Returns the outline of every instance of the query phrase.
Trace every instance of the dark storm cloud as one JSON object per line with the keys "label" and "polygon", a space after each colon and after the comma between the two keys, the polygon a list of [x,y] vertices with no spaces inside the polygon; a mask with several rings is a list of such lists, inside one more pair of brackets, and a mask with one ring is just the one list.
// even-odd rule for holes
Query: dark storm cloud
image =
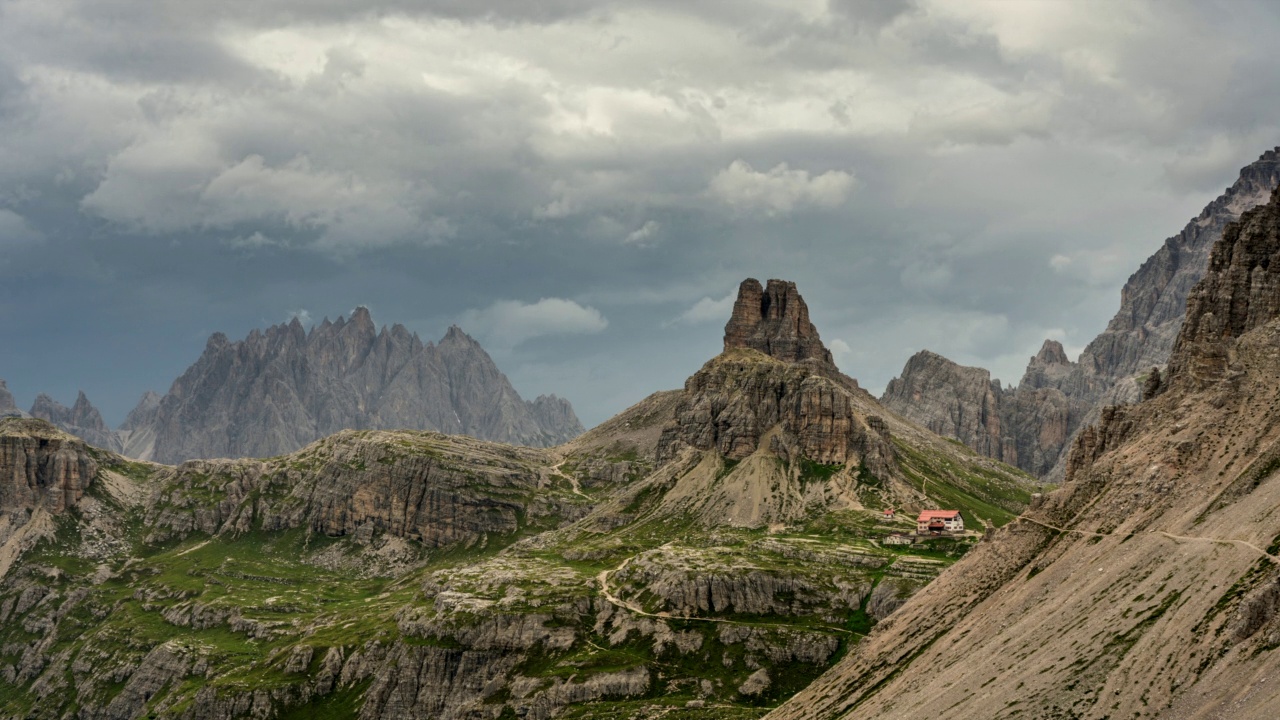
{"label": "dark storm cloud", "polygon": [[655,389],[676,386],[717,348],[727,299],[745,275],[796,279],[839,363],[874,390],[897,372],[908,355],[925,346],[1013,380],[1046,335],[1078,349],[1103,327],[1129,272],[1279,136],[1280,75],[1269,58],[1279,19],[1267,4],[1127,3],[622,1],[448,2],[9,0],[0,7],[0,317],[9,342],[0,350],[0,374],[26,403],[41,390],[69,402],[80,386],[117,421],[145,388],[164,390],[216,330],[235,335],[303,313],[315,320],[369,304],[378,322],[402,322],[433,340],[456,321],[481,338],[522,392],[566,394],[591,424]]}

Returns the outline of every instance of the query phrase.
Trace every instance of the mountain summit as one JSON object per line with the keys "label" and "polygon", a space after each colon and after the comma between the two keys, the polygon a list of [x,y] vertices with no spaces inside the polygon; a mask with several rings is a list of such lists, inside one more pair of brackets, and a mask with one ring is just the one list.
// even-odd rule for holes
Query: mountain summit
{"label": "mountain summit", "polygon": [[725,328],[724,347],[726,351],[735,348],[750,348],[780,360],[791,362],[813,359],[832,365],[833,361],[831,353],[823,344],[814,325],[810,322],[807,305],[799,294],[794,282],[772,279],[763,288],[755,278],[748,278],[741,283],[731,317]]}
{"label": "mountain summit", "polygon": [[132,425],[129,449],[135,457],[173,463],[197,457],[268,457],[292,452],[315,440],[345,429],[392,429],[433,430],[522,445],[547,446],[567,441],[584,431],[567,402],[554,397],[525,402],[479,344],[455,325],[438,344],[426,344],[400,324],[378,329],[367,309],[360,307],[348,318],[326,319],[308,332],[297,320],[250,333],[243,341],[233,342],[220,332],[210,337],[203,356],[177,380],[159,403],[145,398]]}

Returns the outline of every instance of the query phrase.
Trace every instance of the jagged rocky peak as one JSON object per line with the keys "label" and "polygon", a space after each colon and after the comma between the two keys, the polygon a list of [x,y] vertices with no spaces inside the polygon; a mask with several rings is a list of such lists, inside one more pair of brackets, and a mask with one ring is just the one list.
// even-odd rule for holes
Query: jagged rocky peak
{"label": "jagged rocky peak", "polygon": [[725,328],[724,349],[745,348],[757,350],[777,359],[792,362],[814,359],[830,365],[834,365],[831,352],[824,346],[814,325],[810,322],[808,308],[793,282],[771,279],[764,288],[754,277],[741,282],[731,317]]}
{"label": "jagged rocky peak", "polygon": [[162,398],[158,393],[148,390],[143,395],[135,407],[126,417],[124,423],[120,426],[120,430],[133,430],[144,426],[152,422],[160,406]]}
{"label": "jagged rocky peak", "polygon": [[68,408],[44,393],[37,396],[29,413],[32,417],[47,421],[65,431],[83,439],[92,445],[114,451],[120,450],[121,446],[118,436],[109,428],[98,410],[88,399],[84,392],[80,391],[72,407]]}
{"label": "jagged rocky peak", "polygon": [[1272,193],[1268,203],[1248,211],[1236,222],[1228,226],[1210,254],[1207,271],[1188,297],[1186,318],[1170,358],[1168,383],[1188,382],[1195,386],[1204,386],[1223,377],[1231,362],[1232,349],[1240,336],[1273,320],[1280,316],[1280,187]]}
{"label": "jagged rocky peak", "polygon": [[1040,363],[1048,365],[1066,365],[1070,363],[1065,351],[1061,343],[1055,340],[1047,339],[1034,359]]}
{"label": "jagged rocky peak", "polygon": [[886,407],[940,435],[957,439],[988,457],[1003,459],[1014,456],[1012,449],[1004,447],[1002,411],[1005,392],[985,369],[960,365],[938,354],[924,349],[910,358],[899,377],[890,381],[881,399]]}
{"label": "jagged rocky peak", "polygon": [[889,475],[894,454],[886,424],[869,409],[875,401],[851,379],[837,371],[808,316],[808,311],[793,282],[770,280],[765,288],[755,279],[746,279],[742,285],[725,333],[725,352],[710,361],[686,381],[684,396],[675,408],[674,419],[663,431],[658,450],[659,459],[671,458],[684,446],[713,451],[730,460],[741,460],[760,451],[789,460],[865,466],[880,477]]}
{"label": "jagged rocky peak", "polygon": [[0,417],[18,415],[22,414],[16,404],[13,396],[8,389],[4,380],[0,380]]}
{"label": "jagged rocky peak", "polygon": [[244,340],[232,342],[220,333],[212,336],[202,357],[176,380],[147,427],[136,427],[125,443],[133,456],[173,463],[195,458],[226,457],[267,457],[291,452],[317,439],[345,429],[396,429],[431,430],[523,445],[548,446],[565,442],[583,431],[567,402],[555,409],[524,402],[481,346],[455,325],[437,345],[424,343],[400,324],[379,330],[367,308],[357,307],[350,318],[326,319],[307,333],[298,321],[251,332]]}

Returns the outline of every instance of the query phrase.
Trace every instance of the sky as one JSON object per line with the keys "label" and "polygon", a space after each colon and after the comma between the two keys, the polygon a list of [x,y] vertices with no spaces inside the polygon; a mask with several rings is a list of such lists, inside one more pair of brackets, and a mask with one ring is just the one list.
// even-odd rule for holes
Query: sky
{"label": "sky", "polygon": [[115,426],[147,389],[164,392],[218,330],[234,337],[296,317],[309,324],[367,305],[379,324],[399,323],[433,341],[456,323],[482,343],[525,398],[551,392],[570,399],[586,425],[594,425],[656,390],[674,388],[719,350],[735,287],[746,277],[795,280],[839,366],[876,394],[923,347],[1015,382],[1046,337],[1061,340],[1073,356],[1107,324],[1128,274],[1234,180],[1240,168],[1280,142],[1280,65],[1274,61],[1280,6],[1264,2],[1078,2],[913,0],[367,0],[0,0],[0,374],[24,408],[42,391],[69,405],[81,388]]}

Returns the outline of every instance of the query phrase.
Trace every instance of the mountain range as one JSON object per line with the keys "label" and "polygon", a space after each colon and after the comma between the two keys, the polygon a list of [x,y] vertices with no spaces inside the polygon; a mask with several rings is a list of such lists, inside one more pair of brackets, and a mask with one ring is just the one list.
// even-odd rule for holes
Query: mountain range
{"label": "mountain range", "polygon": [[984,369],[961,366],[933,352],[923,351],[909,359],[901,375],[890,382],[880,400],[886,406],[944,436],[955,438],[981,453],[1017,466],[1045,480],[1061,481],[1072,440],[1082,428],[1096,422],[1104,406],[1137,402],[1141,383],[1154,367],[1164,367],[1183,321],[1188,294],[1206,271],[1210,251],[1229,224],[1247,210],[1265,202],[1280,181],[1280,148],[1269,150],[1240,171],[1238,179],[1177,234],[1169,238],[1129,279],[1121,292],[1121,306],[1105,330],[1089,343],[1076,361],[1071,361],[1059,342],[1047,339],[1016,387],[1004,387]]}
{"label": "mountain range", "polygon": [[[41,394],[29,412],[90,443],[138,459],[174,463],[194,458],[272,456],[290,453],[315,440],[345,429],[394,429],[431,430],[541,448],[565,442],[584,431],[568,401],[552,395],[525,402],[479,344],[455,325],[438,344],[426,344],[400,324],[378,329],[366,308],[360,307],[348,319],[326,320],[307,331],[298,320],[252,333],[235,343],[219,332],[210,338],[200,359],[175,381],[165,396],[147,392],[117,431],[111,430],[82,392],[70,409]],[[0,397],[0,415],[14,403],[5,389]]]}
{"label": "mountain range", "polygon": [[[566,445],[542,450],[421,431],[345,430],[278,458],[193,460],[176,467],[134,461],[87,444],[38,419],[0,420],[0,715],[36,718],[360,718],[754,717],[803,688],[993,528],[1013,521],[1039,489],[1028,476],[894,416],[834,365],[793,282],[746,280],[726,328],[724,348],[676,391],[661,391]],[[889,547],[877,539],[914,530],[914,511],[943,504],[958,509],[975,532]]]}
{"label": "mountain range", "polygon": [[[0,454],[0,717],[103,719],[344,718],[730,720],[851,720],[925,717],[1223,720],[1269,718],[1279,705],[1280,545],[1280,188],[1218,230],[1208,214],[1202,231],[1217,233],[1201,261],[1146,263],[1125,292],[1132,321],[1116,322],[1074,363],[1057,343],[1045,343],[1017,392],[933,354],[917,355],[887,396],[972,432],[965,442],[941,436],[876,399],[836,366],[794,282],[743,280],[725,328],[723,349],[676,389],[658,392],[597,427],[555,447],[526,447],[425,430],[344,429],[274,457],[191,460],[175,466],[131,459],[19,411],[1,384]],[[395,417],[385,393],[419,364],[370,364],[368,358],[417,357],[369,348],[415,346],[357,316],[305,332],[291,323],[233,344],[221,337],[165,398],[147,397],[124,429],[159,445],[165,418],[214,407],[208,429],[222,443],[242,398],[219,389],[249,387],[257,404],[295,408],[356,407],[363,417]],[[100,424],[86,400],[69,409],[38,402],[39,412],[90,431]],[[968,530],[936,531],[915,521],[932,510],[954,511]],[[1049,484],[995,457],[1025,461],[1062,482]],[[1250,203],[1249,183],[1275,181],[1263,164],[1232,202]],[[306,394],[321,367],[335,390]],[[470,339],[455,329],[439,345],[465,350]],[[269,407],[254,420],[269,429],[280,411]],[[1183,312],[1155,310],[1180,296]]]}
{"label": "mountain range", "polygon": [[1269,717],[1280,704],[1280,689],[1274,681],[1280,662],[1280,446],[1280,263],[1280,192],[1275,191],[1267,204],[1245,212],[1212,247],[1203,277],[1189,292],[1185,317],[1159,380],[1146,384],[1144,401],[1102,410],[1098,424],[1082,431],[1069,452],[1062,488],[1038,500],[1017,522],[1006,525],[908,602],[829,673],[768,716],[772,720],[855,718],[911,718],[944,714],[965,717],[1228,719]]}

